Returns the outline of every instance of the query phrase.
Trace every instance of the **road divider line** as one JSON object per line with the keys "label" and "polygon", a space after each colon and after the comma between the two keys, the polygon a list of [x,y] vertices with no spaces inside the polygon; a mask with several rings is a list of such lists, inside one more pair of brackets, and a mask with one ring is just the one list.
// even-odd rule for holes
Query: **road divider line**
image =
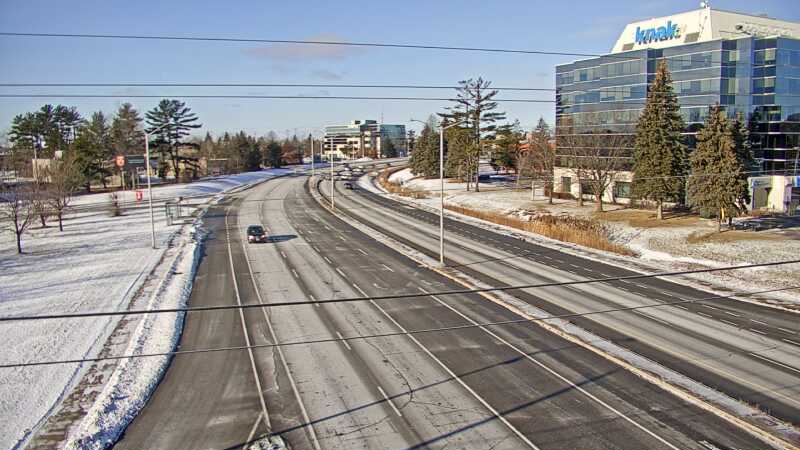
{"label": "road divider line", "polygon": [[[379,305],[373,300],[368,301],[376,308],[392,323],[434,361],[454,380],[455,380],[486,408],[501,422],[506,426],[521,440],[530,448],[536,450],[541,450],[514,426],[482,397],[468,385],[442,361],[436,356],[413,335],[408,333],[408,330],[400,324]],[[369,297],[357,284],[353,283],[354,288],[361,293],[362,296]]]}
{"label": "road divider line", "polygon": [[788,343],[795,345],[800,346],[800,342],[792,341],[794,340],[782,338],[781,340]]}
{"label": "road divider line", "polygon": [[377,387],[381,394],[391,407],[393,410],[397,415],[397,416],[402,417],[402,415],[398,408],[396,406],[383,389],[379,386],[377,386]]}
{"label": "road divider line", "polygon": [[768,334],[764,332],[756,329],[750,328],[750,331],[752,331],[759,334],[766,336]]}
{"label": "road divider line", "polygon": [[340,332],[336,331],[336,334],[339,339],[342,343],[347,349],[347,350],[352,351],[352,349],[348,342],[344,338],[341,334]]}
{"label": "road divider line", "polygon": [[366,256],[367,254],[368,256],[368,253],[364,251],[364,250],[360,248],[356,248],[356,250],[357,250],[362,253],[362,254]]}
{"label": "road divider line", "polygon": [[769,325],[765,322],[758,320],[754,319],[750,319],[750,321],[763,325],[767,326]]}
{"label": "road divider line", "polygon": [[527,352],[521,349],[492,331],[443,301],[438,296],[429,294],[424,288],[418,287],[421,291],[468,322],[474,325],[494,338],[544,370],[579,392],[640,430],[662,443],[666,446],[674,450],[679,450],[678,448],[660,436],[634,420],[627,415],[588,391],[532,356]]}
{"label": "road divider line", "polygon": [[795,335],[797,334],[797,332],[784,328],[780,327],[776,327],[780,330],[787,333]]}
{"label": "road divider line", "polygon": [[392,268],[385,264],[381,264],[385,269],[391,272],[395,272]]}
{"label": "road divider line", "polygon": [[242,450],[247,450],[255,434],[258,425],[261,420],[262,415],[263,417],[263,412],[260,412],[257,417],[256,421],[255,421],[247,438],[242,448]]}
{"label": "road divider line", "polygon": [[800,369],[795,368],[793,367],[766,357],[760,355],[752,352],[749,352],[750,355],[779,366],[795,372],[800,374]]}
{"label": "road divider line", "polygon": [[347,276],[340,268],[336,267],[335,269],[343,278],[347,279]]}

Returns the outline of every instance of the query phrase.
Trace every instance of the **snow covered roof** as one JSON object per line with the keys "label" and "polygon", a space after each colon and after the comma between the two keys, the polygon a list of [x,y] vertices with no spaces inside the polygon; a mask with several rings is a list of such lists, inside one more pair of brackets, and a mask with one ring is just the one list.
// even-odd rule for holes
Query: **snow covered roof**
{"label": "snow covered roof", "polygon": [[616,42],[611,53],[616,53],[647,48],[666,48],[685,44],[723,39],[734,39],[749,36],[768,37],[779,36],[800,39],[800,23],[775,19],[762,15],[753,15],[716,9],[707,6],[700,9],[668,16],[653,18],[628,24]]}

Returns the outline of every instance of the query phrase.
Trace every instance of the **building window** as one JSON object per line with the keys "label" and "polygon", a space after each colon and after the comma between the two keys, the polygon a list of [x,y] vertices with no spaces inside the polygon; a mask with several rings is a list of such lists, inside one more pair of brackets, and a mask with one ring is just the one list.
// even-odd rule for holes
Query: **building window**
{"label": "building window", "polygon": [[571,191],[571,183],[572,185],[571,177],[562,176],[561,179],[561,187],[560,191],[566,193],[570,193]]}
{"label": "building window", "polygon": [[613,194],[615,198],[631,198],[631,182],[624,182],[618,181],[614,183]]}

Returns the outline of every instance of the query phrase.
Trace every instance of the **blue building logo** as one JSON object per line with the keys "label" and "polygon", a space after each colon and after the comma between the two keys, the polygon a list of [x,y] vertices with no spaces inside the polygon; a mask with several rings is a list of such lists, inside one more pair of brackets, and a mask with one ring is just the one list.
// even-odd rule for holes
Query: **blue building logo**
{"label": "blue building logo", "polygon": [[677,24],[674,24],[669,20],[665,26],[655,28],[643,29],[637,27],[635,35],[635,42],[638,44],[647,44],[654,41],[662,41],[680,37],[680,29]]}

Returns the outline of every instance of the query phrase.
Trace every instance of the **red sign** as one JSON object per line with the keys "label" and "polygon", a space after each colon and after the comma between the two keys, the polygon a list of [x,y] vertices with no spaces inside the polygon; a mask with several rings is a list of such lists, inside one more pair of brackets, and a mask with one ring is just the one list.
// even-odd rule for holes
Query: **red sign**
{"label": "red sign", "polygon": [[143,200],[143,191],[139,190],[136,190],[135,193],[136,201],[139,202]]}
{"label": "red sign", "polygon": [[115,160],[118,167],[124,167],[125,163],[125,156],[121,155],[118,156],[117,155]]}

